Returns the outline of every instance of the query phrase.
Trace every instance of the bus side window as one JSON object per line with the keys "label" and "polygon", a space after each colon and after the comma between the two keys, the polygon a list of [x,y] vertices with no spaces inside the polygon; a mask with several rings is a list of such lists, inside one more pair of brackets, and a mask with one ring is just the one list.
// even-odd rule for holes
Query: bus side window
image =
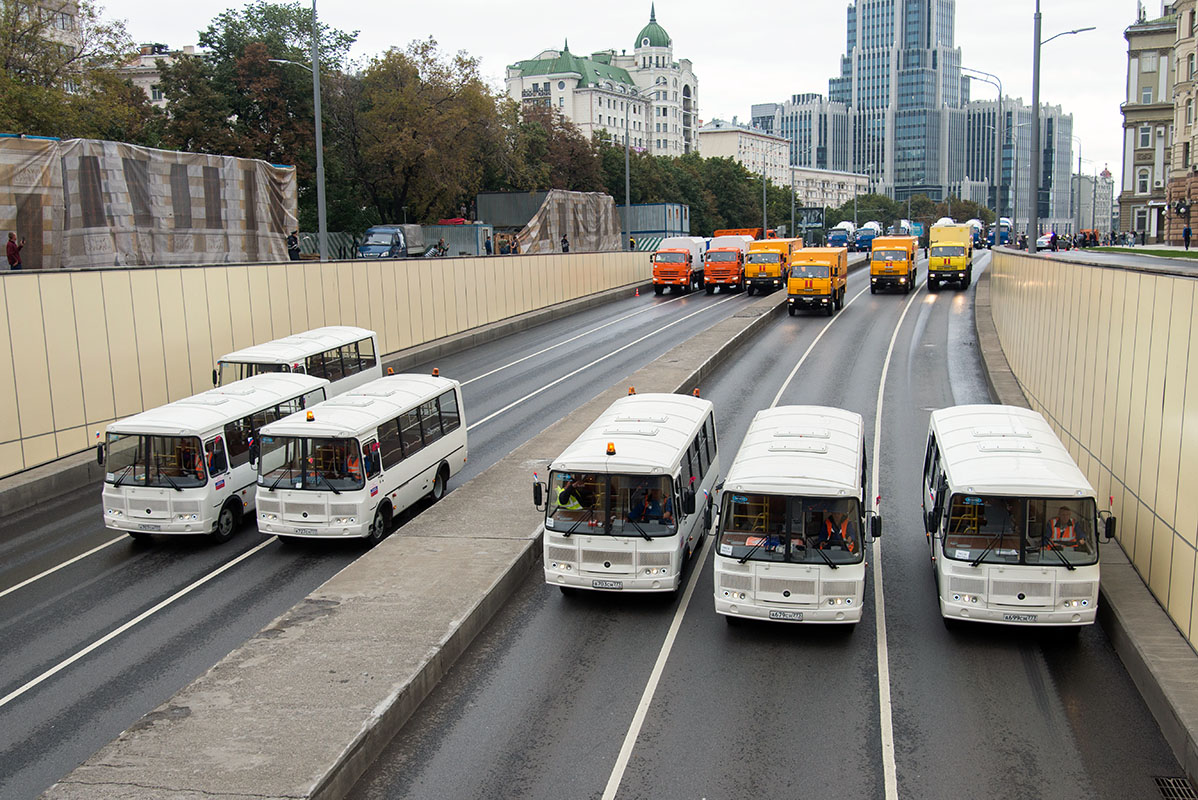
{"label": "bus side window", "polygon": [[374,439],[370,439],[362,443],[362,459],[365,470],[365,474],[368,479],[376,477],[380,471],[380,446]]}
{"label": "bus side window", "polygon": [[335,348],[321,354],[324,362],[325,377],[332,382],[342,379],[345,375],[341,359],[341,352],[339,348]]}
{"label": "bus side window", "polygon": [[249,444],[248,440],[252,430],[252,419],[248,417],[225,424],[225,436],[231,467],[237,467],[249,462]]}
{"label": "bus side window", "polygon": [[341,359],[345,376],[355,374],[361,371],[361,366],[358,355],[356,342],[340,347]]}
{"label": "bus side window", "polygon": [[417,409],[413,409],[402,414],[400,418],[400,429],[402,445],[405,458],[410,457],[423,447],[419,415]]}
{"label": "bus side window", "polygon": [[311,355],[306,358],[306,371],[309,375],[320,378],[327,378],[324,356],[323,352],[317,354]]}
{"label": "bus side window", "polygon": [[938,449],[937,449],[934,435],[930,435],[925,457],[924,472],[925,480],[930,483],[936,467],[938,463]]}
{"label": "bus side window", "polygon": [[399,463],[403,458],[403,451],[399,418],[385,422],[379,426],[379,441],[383,469],[389,469]]}
{"label": "bus side window", "polygon": [[312,406],[327,399],[324,387],[313,390],[301,398],[301,402],[299,406],[301,410]]}
{"label": "bus side window", "polygon": [[227,472],[228,468],[228,461],[222,437],[219,436],[205,443],[206,462],[208,466],[209,474],[215,476]]}
{"label": "bus side window", "polygon": [[441,438],[442,433],[437,405],[435,399],[421,404],[419,408],[424,441],[426,445],[431,443]]}
{"label": "bus side window", "polygon": [[357,343],[359,357],[362,370],[368,370],[373,368],[377,364],[373,338],[366,338]]}
{"label": "bus side window", "polygon": [[695,467],[695,475],[697,481],[701,481],[706,472],[707,466],[705,462],[705,453],[702,449],[698,435],[691,443],[692,461]]}
{"label": "bus side window", "polygon": [[706,426],[709,431],[708,435],[711,448],[712,459],[713,461],[718,451],[718,442],[713,413],[708,415]]}
{"label": "bus side window", "polygon": [[[714,455],[712,447],[709,438],[707,424],[705,419],[704,426],[700,429],[699,436],[702,443],[702,450],[705,455],[705,464],[709,467],[713,459]],[[706,466],[703,472],[706,473]]]}
{"label": "bus side window", "polygon": [[681,459],[681,476],[679,489],[683,491],[691,485],[691,480],[695,474],[692,468],[691,461],[691,453],[694,447],[689,447],[684,450]]}
{"label": "bus side window", "polygon": [[460,419],[457,400],[456,391],[452,389],[439,396],[438,402],[442,432],[447,433],[457,429],[460,425]]}

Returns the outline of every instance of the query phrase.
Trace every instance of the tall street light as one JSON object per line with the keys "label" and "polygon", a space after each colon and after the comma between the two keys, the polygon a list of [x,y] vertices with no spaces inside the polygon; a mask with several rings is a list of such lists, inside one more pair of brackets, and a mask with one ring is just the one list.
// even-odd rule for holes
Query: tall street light
{"label": "tall street light", "polygon": [[974,73],[983,77],[978,79],[995,86],[998,90],[998,99],[996,107],[995,130],[996,136],[995,185],[995,218],[1002,217],[1001,186],[1002,177],[1003,127],[1005,115],[1003,111],[1003,100],[1004,94],[1001,80],[997,75],[984,71],[962,66],[961,71]]}
{"label": "tall street light", "polygon": [[1061,32],[1041,42],[1041,23],[1040,0],[1036,0],[1034,19],[1034,33],[1032,104],[1033,123],[1032,128],[1032,156],[1030,172],[1029,191],[1030,202],[1028,234],[1028,254],[1036,253],[1036,240],[1038,236],[1039,186],[1040,179],[1039,164],[1042,156],[1040,150],[1040,108],[1039,101],[1040,79],[1040,54],[1041,46],[1059,37],[1095,30],[1093,26]]}
{"label": "tall street light", "polygon": [[624,172],[625,182],[624,231],[623,240],[619,250],[623,250],[632,239],[629,220],[630,208],[630,127],[629,119],[630,115],[631,103],[627,98],[624,102],[626,114],[625,125],[625,149]]}

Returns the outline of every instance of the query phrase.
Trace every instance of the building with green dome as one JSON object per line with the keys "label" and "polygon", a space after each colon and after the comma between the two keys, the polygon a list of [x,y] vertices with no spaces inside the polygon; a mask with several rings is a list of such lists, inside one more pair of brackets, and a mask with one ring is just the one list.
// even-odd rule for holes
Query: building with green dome
{"label": "building with green dome", "polygon": [[657,21],[655,4],[651,3],[648,22],[635,37],[632,50],[594,50],[588,57],[571,52],[567,39],[561,49],[544,50],[535,58],[514,63],[505,70],[508,95],[525,106],[540,106],[553,108],[575,124],[587,138],[600,130],[622,145],[626,135],[631,147],[657,155],[677,156],[698,151],[698,86],[690,59],[674,59],[672,38]]}

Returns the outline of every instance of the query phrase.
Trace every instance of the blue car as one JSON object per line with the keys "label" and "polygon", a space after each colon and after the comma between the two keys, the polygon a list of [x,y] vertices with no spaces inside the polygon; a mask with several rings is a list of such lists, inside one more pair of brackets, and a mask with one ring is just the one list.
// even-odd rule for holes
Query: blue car
{"label": "blue car", "polygon": [[357,248],[357,258],[407,258],[408,252],[406,237],[402,228],[397,225],[383,225],[369,228]]}

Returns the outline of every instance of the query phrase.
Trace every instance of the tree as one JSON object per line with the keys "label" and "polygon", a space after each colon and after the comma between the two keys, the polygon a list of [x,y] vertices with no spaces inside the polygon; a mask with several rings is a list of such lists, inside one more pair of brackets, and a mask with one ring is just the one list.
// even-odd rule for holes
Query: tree
{"label": "tree", "polygon": [[215,88],[213,64],[204,57],[180,56],[171,66],[159,59],[160,86],[167,101],[167,120],[165,124],[164,138],[167,145],[185,151],[224,154],[231,153],[235,148],[233,134],[229,120],[232,113],[227,97]]}
{"label": "tree", "polygon": [[17,0],[0,0],[0,74],[15,83],[46,88],[66,89],[69,83],[77,90],[93,71],[107,69],[126,62],[134,49],[123,22],[104,19],[94,0],[43,0],[39,2],[21,2]]}

